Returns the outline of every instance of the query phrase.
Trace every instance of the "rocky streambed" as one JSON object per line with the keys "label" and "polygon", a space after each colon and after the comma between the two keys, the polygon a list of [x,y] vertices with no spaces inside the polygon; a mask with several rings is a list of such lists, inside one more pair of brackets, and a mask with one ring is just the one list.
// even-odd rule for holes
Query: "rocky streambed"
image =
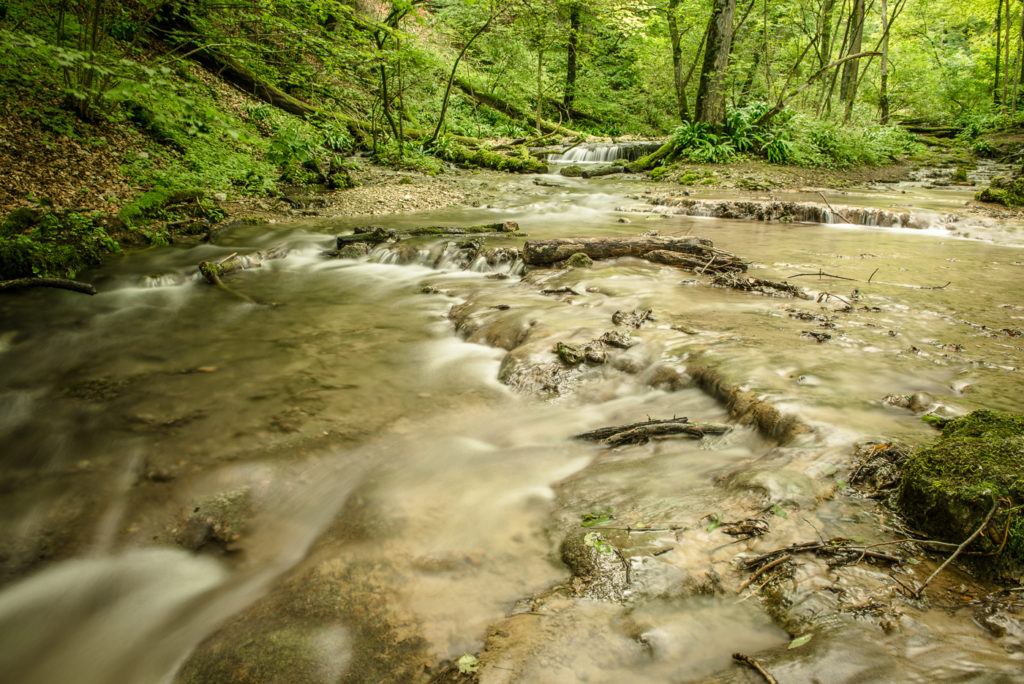
{"label": "rocky streambed", "polygon": [[[0,632],[21,635],[0,661],[20,681],[241,681],[759,681],[741,653],[781,681],[1013,681],[1022,649],[1018,594],[949,565],[918,592],[951,551],[913,529],[873,494],[886,491],[881,445],[927,443],[939,436],[919,415],[947,418],[979,408],[1011,410],[1020,402],[1018,251],[933,231],[756,221],[613,211],[628,201],[607,184],[581,188],[538,188],[500,210],[472,209],[381,220],[377,234],[357,219],[234,228],[209,244],[143,253],[97,272],[98,296],[35,291],[4,300],[3,438],[8,456]],[[279,247],[283,257],[218,275],[229,293],[195,275],[198,262],[219,265]],[[459,228],[517,221],[519,231],[415,235],[424,226]],[[631,249],[598,254],[580,235]],[[532,267],[530,253],[558,257]]]}

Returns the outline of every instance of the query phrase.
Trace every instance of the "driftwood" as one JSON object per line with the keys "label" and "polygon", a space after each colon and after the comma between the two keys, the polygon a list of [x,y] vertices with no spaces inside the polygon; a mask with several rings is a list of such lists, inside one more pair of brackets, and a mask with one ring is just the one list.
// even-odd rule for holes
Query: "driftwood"
{"label": "driftwood", "polygon": [[[691,237],[642,236],[637,237],[603,238],[566,238],[538,241],[526,241],[522,255],[527,264],[535,266],[549,266],[578,253],[583,253],[592,259],[608,259],[622,257],[634,257],[648,259],[650,254],[657,253],[649,260],[692,269],[706,267],[716,272],[732,272],[746,270],[747,264],[731,253],[716,249],[711,241],[703,238]],[[672,254],[681,255],[677,260]]]}
{"label": "driftwood", "polygon": [[219,261],[203,261],[198,264],[198,269],[200,273],[207,282],[251,304],[261,305],[264,304],[224,284],[220,277],[242,270],[261,267],[264,261],[284,258],[287,254],[287,249],[283,246],[278,246],[267,250],[247,255],[238,255],[234,253]]}
{"label": "driftwood", "polygon": [[760,674],[768,684],[778,684],[777,680],[769,673],[754,659],[740,652],[732,653],[732,658],[738,662],[746,665]]}
{"label": "driftwood", "polygon": [[73,280],[60,278],[53,278],[33,277],[31,278],[24,278],[2,281],[0,281],[0,292],[39,287],[63,289],[69,290],[91,295],[96,295],[96,288],[91,284]]}
{"label": "driftwood", "polygon": [[717,424],[692,424],[685,417],[666,420],[649,420],[645,422],[619,426],[607,427],[576,435],[574,438],[589,441],[597,441],[612,447],[628,444],[645,444],[652,438],[687,436],[701,438],[707,435],[720,435],[732,430],[729,426]]}
{"label": "driftwood", "polygon": [[784,414],[768,402],[758,396],[753,392],[727,382],[719,372],[711,368],[694,364],[687,367],[687,373],[693,380],[697,386],[724,404],[732,417],[742,424],[752,424],[766,437],[785,444],[800,434],[810,431],[807,426],[791,415]]}

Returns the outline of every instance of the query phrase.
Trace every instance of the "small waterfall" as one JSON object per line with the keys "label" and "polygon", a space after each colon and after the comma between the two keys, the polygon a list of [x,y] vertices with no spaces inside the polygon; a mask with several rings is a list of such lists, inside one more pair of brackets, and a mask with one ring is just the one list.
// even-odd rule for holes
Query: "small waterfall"
{"label": "small waterfall", "polygon": [[876,208],[863,208],[844,206],[829,207],[825,205],[811,202],[736,200],[704,200],[685,198],[656,198],[651,200],[651,206],[623,208],[623,211],[642,213],[668,213],[678,215],[762,221],[792,221],[810,223],[862,225],[867,226],[922,229],[935,228],[953,229],[953,224],[960,222],[960,217],[952,214],[897,212]]}
{"label": "small waterfall", "polygon": [[655,141],[642,141],[607,144],[580,144],[559,154],[549,154],[546,161],[558,163],[607,163],[618,160],[634,161],[660,147],[663,142]]}
{"label": "small waterfall", "polygon": [[517,248],[484,248],[481,243],[470,240],[459,243],[448,241],[429,246],[393,245],[380,245],[370,253],[368,260],[375,263],[397,265],[416,264],[439,270],[458,270],[492,274],[520,275],[525,267]]}

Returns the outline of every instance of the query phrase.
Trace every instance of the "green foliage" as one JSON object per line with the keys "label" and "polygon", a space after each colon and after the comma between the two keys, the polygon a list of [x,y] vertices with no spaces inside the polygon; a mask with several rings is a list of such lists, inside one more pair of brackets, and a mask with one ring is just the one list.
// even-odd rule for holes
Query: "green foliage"
{"label": "green foliage", "polygon": [[479,660],[477,656],[467,653],[460,657],[457,662],[458,669],[461,674],[471,674],[476,673],[479,669]]}
{"label": "green foliage", "polygon": [[105,254],[119,250],[118,246],[95,217],[76,212],[45,212],[29,209],[20,209],[8,215],[0,227],[0,279],[6,279],[36,276],[73,278],[84,268],[98,264]]}
{"label": "green foliage", "polygon": [[1001,176],[996,176],[991,181],[989,187],[981,189],[975,196],[975,200],[1001,204],[1008,206],[1024,206],[1024,176],[1019,176],[1011,179]]}
{"label": "green foliage", "polygon": [[584,544],[593,548],[603,554],[609,554],[613,553],[613,547],[597,532],[592,531],[587,533],[584,537]]}
{"label": "green foliage", "polygon": [[602,511],[585,513],[581,516],[582,520],[581,525],[583,527],[590,527],[608,522],[613,519],[614,519],[612,507],[608,507]]}

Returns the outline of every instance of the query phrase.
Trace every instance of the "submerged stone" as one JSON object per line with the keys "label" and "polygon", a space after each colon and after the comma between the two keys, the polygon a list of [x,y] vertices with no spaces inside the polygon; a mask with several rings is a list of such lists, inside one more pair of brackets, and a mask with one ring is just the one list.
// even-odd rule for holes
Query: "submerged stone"
{"label": "submerged stone", "polygon": [[593,261],[586,253],[578,252],[569,257],[565,262],[565,266],[569,268],[588,268],[593,265]]}
{"label": "submerged stone", "polygon": [[906,461],[898,501],[906,517],[922,531],[949,542],[961,543],[980,527],[989,510],[997,503],[996,511],[984,532],[973,541],[969,550],[992,555],[972,556],[983,573],[1009,574],[1024,567],[1024,496],[1024,415],[981,410],[944,423],[942,437],[933,444],[915,449]]}

